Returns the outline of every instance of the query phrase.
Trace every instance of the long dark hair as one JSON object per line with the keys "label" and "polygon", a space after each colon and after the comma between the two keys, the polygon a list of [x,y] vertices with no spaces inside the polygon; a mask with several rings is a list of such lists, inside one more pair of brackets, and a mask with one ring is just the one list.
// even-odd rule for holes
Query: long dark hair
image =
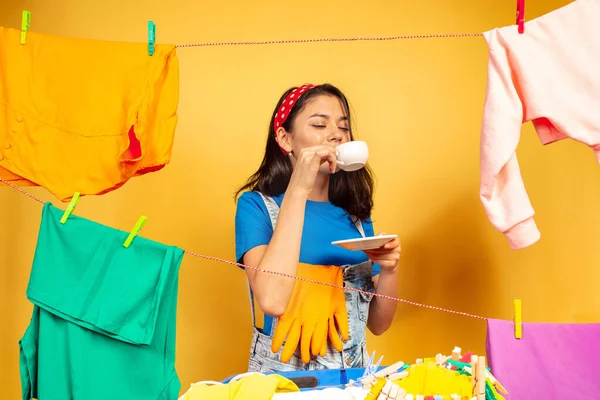
{"label": "long dark hair", "polygon": [[[265,152],[264,157],[258,170],[247,179],[246,183],[235,193],[235,199],[245,190],[257,191],[269,196],[276,196],[285,192],[289,183],[292,172],[292,166],[290,160],[282,151],[276,140],[273,124],[275,116],[285,98],[295,88],[290,88],[280,98],[273,112],[269,126]],[[340,171],[335,174],[331,175],[329,187],[329,198],[331,203],[344,209],[350,215],[362,220],[367,219],[371,214],[373,206],[373,194],[374,180],[370,168],[367,164],[364,168],[351,172]],[[348,102],[344,94],[337,88],[330,84],[323,84],[307,90],[298,100],[293,107],[283,127],[288,132],[292,132],[295,118],[309,100],[320,95],[331,95],[340,99],[347,114],[350,139],[353,140],[350,111]]]}

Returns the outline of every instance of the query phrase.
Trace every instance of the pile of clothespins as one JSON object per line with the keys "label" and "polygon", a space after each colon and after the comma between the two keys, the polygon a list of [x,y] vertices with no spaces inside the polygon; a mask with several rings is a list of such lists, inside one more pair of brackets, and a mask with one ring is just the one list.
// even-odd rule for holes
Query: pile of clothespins
{"label": "pile of clothespins", "polygon": [[494,376],[487,365],[485,356],[478,356],[468,352],[462,356],[460,347],[455,347],[450,356],[439,354],[434,358],[417,359],[413,365],[400,361],[378,371],[382,356],[377,363],[373,365],[374,352],[371,356],[363,376],[356,381],[350,381],[347,386],[360,386],[369,391],[364,400],[496,400],[505,400],[499,393],[508,394],[506,390]]}

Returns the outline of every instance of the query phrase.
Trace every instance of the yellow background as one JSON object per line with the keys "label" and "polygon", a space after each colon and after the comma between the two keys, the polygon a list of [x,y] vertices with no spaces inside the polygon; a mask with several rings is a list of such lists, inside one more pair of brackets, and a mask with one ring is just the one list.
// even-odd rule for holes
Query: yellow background
{"label": "yellow background", "polygon": [[[569,140],[542,147],[530,124],[525,125],[518,152],[524,180],[534,206],[543,240],[524,251],[510,251],[504,237],[489,224],[478,198],[479,134],[486,83],[487,48],[482,37],[361,42],[179,48],[181,88],[180,117],[171,164],[162,171],[135,179],[109,195],[82,198],[75,213],[119,229],[130,230],[141,213],[149,217],[142,234],[147,237],[215,257],[234,260],[234,191],[257,166],[262,156],[269,117],[280,94],[292,84],[331,82],[347,93],[355,113],[358,138],[368,141],[377,182],[374,217],[376,231],[400,234],[403,247],[400,277],[400,296],[405,299],[495,318],[512,319],[512,298],[522,298],[525,321],[587,322],[600,320],[600,296],[595,289],[600,278],[596,247],[600,236],[599,187],[600,169],[591,150]],[[155,20],[158,43],[179,43],[468,32],[479,32],[515,23],[515,4],[509,1],[445,0],[348,2],[340,0],[199,2],[190,0],[150,1],[3,0],[0,4],[0,25],[19,29],[22,9],[31,11],[32,30],[43,33],[119,41],[146,41],[148,19]],[[245,371],[251,330],[245,275],[233,265],[186,256],[182,267],[178,315],[177,366],[184,390],[194,381],[222,378]],[[29,321],[32,305],[24,298],[41,214],[41,205],[4,186],[0,195],[0,398],[20,398],[18,341]],[[482,354],[485,340],[485,322],[400,303],[393,326],[384,336],[368,338],[369,349],[385,356],[384,363],[450,352],[455,345]],[[531,19],[568,3],[564,0],[528,0],[526,18]],[[40,188],[27,188],[31,193],[65,207]]]}

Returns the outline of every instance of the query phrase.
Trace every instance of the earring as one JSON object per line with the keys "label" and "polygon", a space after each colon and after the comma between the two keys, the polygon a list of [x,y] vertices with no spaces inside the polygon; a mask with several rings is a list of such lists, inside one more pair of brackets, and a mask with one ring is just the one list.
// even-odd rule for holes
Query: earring
{"label": "earring", "polygon": [[288,154],[289,157],[291,157],[293,153],[291,152],[293,151],[289,151]]}

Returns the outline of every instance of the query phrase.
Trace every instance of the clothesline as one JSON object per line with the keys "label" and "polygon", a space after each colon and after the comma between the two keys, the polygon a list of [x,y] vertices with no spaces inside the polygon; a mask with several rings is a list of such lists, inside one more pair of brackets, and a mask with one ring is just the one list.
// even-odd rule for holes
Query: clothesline
{"label": "clothesline", "polygon": [[[266,270],[211,256],[203,255],[192,251],[184,250],[185,253],[195,257],[216,261],[245,268],[253,269],[260,272],[273,274],[317,284],[324,285],[338,289],[352,291],[374,296],[419,307],[440,311],[452,314],[460,315],[477,319],[486,320],[489,318],[464,312],[456,311],[435,306],[423,304],[404,299],[394,297],[366,291],[349,287],[344,287],[333,284],[295,276],[275,271]],[[0,177],[0,181],[41,204],[47,203],[30,193]]]}
{"label": "clothesline", "polygon": [[440,38],[476,37],[482,37],[483,33],[451,33],[449,34],[435,34],[413,35],[401,35],[385,37],[361,37],[339,38],[326,38],[304,39],[275,40],[265,41],[248,41],[226,42],[217,42],[197,43],[179,44],[175,46],[179,48],[192,47],[228,46],[241,45],[260,45],[279,44],[302,43],[329,42],[371,41],[387,41],[405,39],[417,39]]}

